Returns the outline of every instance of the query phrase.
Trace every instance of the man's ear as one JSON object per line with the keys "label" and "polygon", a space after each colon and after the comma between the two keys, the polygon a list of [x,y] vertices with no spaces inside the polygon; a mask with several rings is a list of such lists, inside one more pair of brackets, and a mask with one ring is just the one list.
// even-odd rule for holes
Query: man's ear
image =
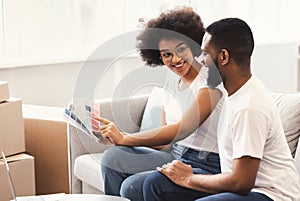
{"label": "man's ear", "polygon": [[226,49],[222,49],[219,54],[219,60],[221,65],[225,65],[229,63],[230,56],[228,50]]}

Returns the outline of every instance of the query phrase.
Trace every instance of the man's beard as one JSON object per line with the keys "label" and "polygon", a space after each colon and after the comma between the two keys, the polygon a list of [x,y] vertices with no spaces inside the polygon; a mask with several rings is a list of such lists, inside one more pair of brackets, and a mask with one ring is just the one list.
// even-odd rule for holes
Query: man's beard
{"label": "man's beard", "polygon": [[208,68],[208,75],[207,82],[208,86],[213,87],[215,87],[219,85],[222,81],[222,79],[219,72],[218,67],[217,61],[213,61],[211,65]]}

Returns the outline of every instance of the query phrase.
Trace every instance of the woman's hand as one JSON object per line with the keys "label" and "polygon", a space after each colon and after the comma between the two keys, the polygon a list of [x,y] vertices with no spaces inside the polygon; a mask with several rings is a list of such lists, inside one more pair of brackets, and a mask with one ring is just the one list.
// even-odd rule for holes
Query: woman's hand
{"label": "woman's hand", "polygon": [[99,126],[101,127],[99,129],[102,136],[106,138],[112,143],[116,145],[122,145],[123,140],[125,135],[121,132],[119,130],[115,124],[115,123],[108,120],[104,118],[93,116],[93,120],[94,119],[104,124]]}
{"label": "woman's hand", "polygon": [[191,166],[189,165],[187,165],[182,162],[178,160],[174,160],[170,163],[166,164],[161,167],[158,167],[157,170],[162,173],[166,176],[172,181],[178,185],[185,187],[188,187],[189,181],[189,180],[193,175],[193,171]]}

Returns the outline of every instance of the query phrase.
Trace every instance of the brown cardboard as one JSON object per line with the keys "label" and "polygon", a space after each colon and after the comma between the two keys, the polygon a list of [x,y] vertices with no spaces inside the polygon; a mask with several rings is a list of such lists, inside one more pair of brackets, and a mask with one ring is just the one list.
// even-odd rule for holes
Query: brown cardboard
{"label": "brown cardboard", "polygon": [[0,81],[0,102],[7,101],[5,100],[9,99],[9,95],[8,82],[4,81]]}
{"label": "brown cardboard", "polygon": [[0,150],[3,150],[6,155],[11,155],[19,153],[25,152],[25,147],[24,128],[24,124],[22,116],[22,103],[21,99],[13,98],[11,98],[6,101],[1,103],[0,104]]}
{"label": "brown cardboard", "polygon": [[[10,172],[15,190],[17,196],[24,196],[35,195],[35,186],[34,163],[34,157],[31,156],[26,154],[20,154],[8,157],[7,158],[8,163],[10,170]],[[5,168],[4,163],[1,158],[0,163],[0,200],[3,201],[9,201],[13,199],[11,192],[8,179]]]}
{"label": "brown cardboard", "polygon": [[67,127],[67,124],[64,118],[64,108],[30,105],[23,105],[23,111],[25,131],[26,151],[27,152],[35,157],[36,191],[37,195],[57,193],[69,193],[68,159]]}

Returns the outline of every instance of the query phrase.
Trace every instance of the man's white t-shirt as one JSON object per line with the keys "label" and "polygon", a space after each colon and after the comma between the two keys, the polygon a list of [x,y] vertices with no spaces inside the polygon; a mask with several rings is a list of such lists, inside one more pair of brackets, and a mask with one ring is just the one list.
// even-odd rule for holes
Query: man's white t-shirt
{"label": "man's white t-shirt", "polygon": [[[167,79],[170,81],[166,85],[165,93],[162,98],[162,104],[165,110],[166,122],[168,124],[173,123],[181,119],[182,115],[188,110],[190,105],[194,101],[199,90],[203,88],[207,88],[208,68],[202,67],[199,72],[197,76],[189,86],[189,87],[184,90],[180,90],[178,86],[179,78],[175,79]],[[198,129],[186,138],[182,140],[177,142],[177,144],[200,151],[207,151],[211,152],[218,153],[217,136],[217,129],[218,121],[221,110],[224,94],[209,117],[202,123]],[[223,94],[225,90],[222,85],[217,87]]]}
{"label": "man's white t-shirt", "polygon": [[218,135],[219,151],[221,162],[221,169],[223,173],[231,172],[233,160],[245,156],[249,156],[260,159],[260,163],[254,187],[251,191],[263,193],[275,201],[300,201],[300,182],[298,173],[287,143],[281,123],[280,117],[277,111],[276,107],[267,90],[259,80],[252,76],[241,88],[229,97],[225,98],[225,100],[219,122]]}

